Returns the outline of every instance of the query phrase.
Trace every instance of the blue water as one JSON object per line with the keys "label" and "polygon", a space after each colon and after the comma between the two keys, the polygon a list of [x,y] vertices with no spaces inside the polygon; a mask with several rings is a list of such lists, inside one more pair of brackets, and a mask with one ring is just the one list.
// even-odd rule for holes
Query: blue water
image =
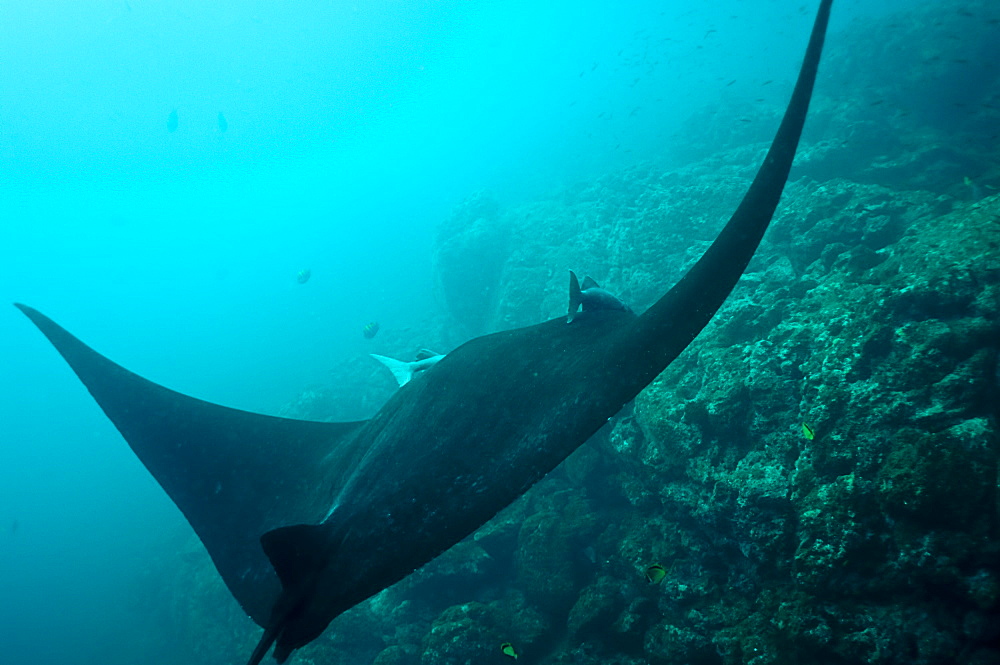
{"label": "blue water", "polygon": [[[764,95],[783,105],[800,58],[815,2],[776,0],[686,2],[426,2],[165,2],[154,0],[6,1],[0,7],[0,635],[0,662],[9,665],[120,663],[113,644],[135,626],[128,583],[185,523],[54,351],[9,303],[19,301],[39,308],[109,357],[159,383],[214,402],[272,414],[310,383],[328,381],[340,361],[368,352],[360,330],[369,320],[400,330],[440,310],[431,272],[435,228],[460,201],[482,188],[511,203],[638,162],[670,159],[670,143],[695,111]],[[872,3],[839,0],[830,38],[873,16],[907,6],[907,0]],[[313,278],[299,285],[295,275],[308,267]]]}

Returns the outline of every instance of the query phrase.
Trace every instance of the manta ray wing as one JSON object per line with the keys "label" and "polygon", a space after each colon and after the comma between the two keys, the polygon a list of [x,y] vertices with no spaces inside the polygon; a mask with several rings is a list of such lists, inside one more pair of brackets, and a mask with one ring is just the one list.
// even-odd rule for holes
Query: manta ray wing
{"label": "manta ray wing", "polygon": [[281,586],[259,544],[259,535],[284,524],[322,519],[357,455],[354,436],[364,422],[332,423],[293,420],[262,415],[216,405],[175,392],[144,379],[105,358],[38,311],[18,304],[61,354],[152,475],[181,510],[205,546],[223,580],[245,611],[260,625],[265,625]]}

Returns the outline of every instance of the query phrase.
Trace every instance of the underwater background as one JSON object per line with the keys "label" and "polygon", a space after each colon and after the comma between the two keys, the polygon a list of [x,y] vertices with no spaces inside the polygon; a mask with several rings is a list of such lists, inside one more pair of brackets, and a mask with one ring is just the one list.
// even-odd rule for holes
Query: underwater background
{"label": "underwater background", "polygon": [[[734,209],[762,158],[788,97],[816,7],[800,0],[618,3],[21,1],[0,4],[0,301],[35,306],[118,363],[172,389],[229,406],[292,417],[337,420],[370,417],[397,387],[369,352],[410,360],[421,347],[445,353],[472,337],[565,314],[567,270],[589,275],[641,311],[694,263]],[[552,474],[480,531],[407,579],[344,615],[291,662],[314,664],[447,665],[511,662],[507,642],[524,664],[1000,663],[1000,147],[1000,6],[994,0],[865,2],[838,0],[802,145],[775,220],[749,270],[711,325],[637,400]],[[260,633],[232,599],[185,521],[49,345],[12,306],[0,313],[0,664],[244,663]]]}

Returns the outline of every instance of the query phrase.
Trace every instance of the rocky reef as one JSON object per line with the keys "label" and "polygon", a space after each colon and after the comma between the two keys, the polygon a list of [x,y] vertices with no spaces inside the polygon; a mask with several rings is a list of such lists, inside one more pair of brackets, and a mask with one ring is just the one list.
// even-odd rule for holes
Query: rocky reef
{"label": "rocky reef", "polygon": [[[771,230],[736,290],[703,334],[619,416],[546,479],[475,534],[416,573],[338,619],[321,638],[294,656],[299,664],[474,665],[511,662],[500,646],[507,642],[527,665],[715,665],[1000,663],[1000,172],[995,157],[1000,71],[971,64],[950,31],[962,30],[977,55],[997,46],[966,29],[969,13],[988,26],[998,10],[986,1],[964,4],[961,11],[928,7],[907,14],[904,27],[879,40],[889,22],[858,33],[849,48],[833,46],[825,77],[847,91],[879,88],[882,101],[836,97],[828,86],[810,122],[825,138],[805,143]],[[388,340],[391,356],[432,343],[453,347],[453,320],[471,334],[535,323],[565,313],[568,268],[590,275],[641,312],[697,259],[740,200],[767,145],[734,140],[678,169],[646,163],[538,200],[507,208],[479,193],[441,226],[436,262],[446,312],[408,339]],[[258,634],[230,599],[197,545],[181,544],[155,567],[157,620],[176,640],[191,640],[190,663],[242,662]],[[289,416],[341,418],[332,405],[368,381],[364,407],[385,398],[394,387],[376,366],[358,366],[338,386],[314,389],[286,411]],[[889,57],[929,24],[937,37],[918,55],[926,65],[881,85],[864,71],[865,57]],[[929,98],[909,98],[914,87],[934,84],[946,96],[960,71],[976,79],[976,106],[942,108]],[[666,571],[662,581],[649,583],[645,570],[656,563]],[[161,566],[173,566],[174,583],[164,582]]]}
{"label": "rocky reef", "polygon": [[[459,604],[443,610],[404,663],[479,663],[504,639],[522,645],[522,660],[540,663],[1000,663],[1000,494],[998,488],[1000,377],[1000,195],[969,202],[925,191],[903,191],[838,179],[820,183],[804,177],[792,184],[765,246],[709,329],[638,397],[633,408],[566,462],[563,468],[466,544],[491,543],[481,551],[455,549],[400,588],[466,560],[498,572],[467,587],[486,606]],[[746,186],[737,175],[715,181],[722,192],[680,239],[657,237],[651,229],[668,213],[689,214],[708,178],[699,164],[681,175],[636,169],[580,191],[572,201],[543,202],[510,213],[523,221],[560,205],[567,232],[586,211],[615,210],[602,235],[617,251],[591,252],[593,233],[582,224],[557,243],[515,243],[498,310],[511,326],[562,313],[565,275],[547,271],[550,265],[587,266],[613,290],[644,306],[652,299],[655,265],[670,265],[679,273],[695,258],[686,248],[706,242],[730,202]],[[654,562],[668,570],[662,583],[648,584],[642,574]],[[641,192],[644,203],[630,206],[629,191]]]}

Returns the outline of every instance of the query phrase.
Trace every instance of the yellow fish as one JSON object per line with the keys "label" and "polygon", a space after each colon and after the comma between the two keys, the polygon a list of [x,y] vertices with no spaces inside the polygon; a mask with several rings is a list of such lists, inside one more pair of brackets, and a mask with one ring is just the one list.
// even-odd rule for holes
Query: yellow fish
{"label": "yellow fish", "polygon": [[659,564],[653,564],[646,569],[645,576],[648,582],[652,584],[658,584],[666,577],[667,573],[663,566]]}
{"label": "yellow fish", "polygon": [[510,642],[505,642],[500,645],[501,652],[505,655],[511,658],[517,660],[518,656],[513,646]]}
{"label": "yellow fish", "polygon": [[807,423],[802,423],[802,429],[803,433],[806,439],[811,440],[815,439],[815,432],[811,426]]}

